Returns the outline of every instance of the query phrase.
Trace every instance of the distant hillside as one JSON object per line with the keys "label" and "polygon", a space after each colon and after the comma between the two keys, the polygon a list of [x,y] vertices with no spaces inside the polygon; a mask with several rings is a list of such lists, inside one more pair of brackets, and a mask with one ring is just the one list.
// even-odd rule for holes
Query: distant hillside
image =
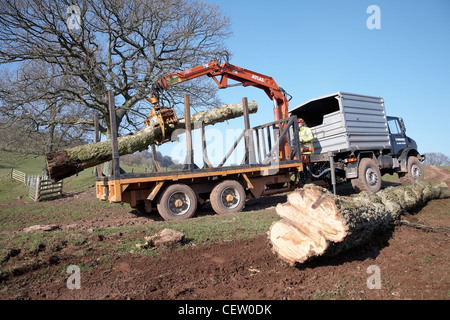
{"label": "distant hillside", "polygon": [[23,154],[15,152],[7,151],[0,151],[0,176],[4,176],[11,172],[12,167],[13,168],[26,173],[30,175],[40,175],[45,165],[45,157],[41,155]]}
{"label": "distant hillside", "polygon": [[[12,151],[4,151],[0,150],[0,176],[6,175],[11,172],[12,168],[26,173],[30,175],[37,175],[41,173],[45,165],[45,156],[41,155],[27,154],[23,154]],[[129,155],[121,157],[121,167],[127,172],[142,173],[151,171],[152,167],[151,154],[149,153],[141,152],[141,153]],[[169,166],[174,166],[175,164],[170,157],[162,156],[158,151],[158,159],[161,165],[166,171]],[[91,171],[93,170],[86,170]]]}

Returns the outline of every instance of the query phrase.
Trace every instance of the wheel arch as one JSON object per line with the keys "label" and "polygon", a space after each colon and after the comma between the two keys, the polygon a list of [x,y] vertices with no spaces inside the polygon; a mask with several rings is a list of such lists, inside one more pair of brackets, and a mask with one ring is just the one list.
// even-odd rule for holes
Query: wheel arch
{"label": "wheel arch", "polygon": [[423,158],[421,154],[415,149],[409,148],[405,148],[407,149],[404,149],[398,159],[399,160],[400,168],[400,172],[407,172],[408,158],[411,156],[417,157],[420,161],[423,161]]}
{"label": "wheel arch", "polygon": [[356,156],[357,160],[356,165],[356,174],[355,178],[358,178],[359,176],[359,171],[358,169],[360,165],[361,160],[365,158],[369,158],[377,162],[376,156],[375,155],[373,151],[359,151],[361,152],[357,152]]}
{"label": "wheel arch", "polygon": [[356,178],[352,178],[351,181],[353,187],[355,191],[359,192],[364,190],[376,192],[381,188],[381,177],[382,177],[378,162],[372,157],[368,156],[366,157],[362,157],[358,164],[357,169],[358,175]]}

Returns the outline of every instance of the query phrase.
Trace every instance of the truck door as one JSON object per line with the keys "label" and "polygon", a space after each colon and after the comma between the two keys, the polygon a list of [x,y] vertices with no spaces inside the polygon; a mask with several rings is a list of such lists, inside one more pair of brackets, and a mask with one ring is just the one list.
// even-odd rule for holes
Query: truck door
{"label": "truck door", "polygon": [[407,141],[406,137],[403,123],[399,118],[395,117],[387,117],[388,125],[390,134],[390,138],[392,149],[392,154],[400,154],[403,149],[407,148]]}

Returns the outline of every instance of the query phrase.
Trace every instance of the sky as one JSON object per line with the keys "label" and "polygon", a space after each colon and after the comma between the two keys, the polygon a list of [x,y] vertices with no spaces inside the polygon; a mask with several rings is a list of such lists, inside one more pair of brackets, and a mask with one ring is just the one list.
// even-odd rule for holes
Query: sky
{"label": "sky", "polygon": [[[292,108],[312,98],[339,91],[375,96],[384,98],[387,115],[403,117],[407,129],[406,134],[417,142],[420,153],[440,152],[450,156],[450,0],[340,0],[280,0],[276,1],[258,0],[204,0],[219,6],[224,14],[231,19],[233,35],[226,42],[231,55],[230,63],[271,77],[293,97],[288,107]],[[219,96],[223,103],[238,103],[244,96],[259,103],[259,111],[250,117],[250,125],[254,126],[273,121],[273,103],[262,90],[249,87],[220,89]],[[232,120],[225,124],[208,127],[207,136],[208,147],[230,146],[237,131],[243,129],[243,118]],[[182,146],[178,143],[169,143],[158,147],[159,151],[176,159],[183,158]],[[201,152],[196,151],[199,147],[199,134],[194,134],[194,147],[195,159],[201,159]],[[373,21],[375,12],[367,9],[373,4],[379,7],[379,19]],[[212,150],[212,158],[220,158],[221,151]],[[221,131],[226,142],[217,143]],[[367,27],[377,22],[379,29]]]}

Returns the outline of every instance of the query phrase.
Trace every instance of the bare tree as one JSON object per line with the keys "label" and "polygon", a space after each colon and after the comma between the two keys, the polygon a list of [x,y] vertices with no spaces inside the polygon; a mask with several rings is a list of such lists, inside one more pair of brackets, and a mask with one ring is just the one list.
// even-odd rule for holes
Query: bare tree
{"label": "bare tree", "polygon": [[[109,122],[109,115],[106,98],[108,89],[116,93],[116,106],[117,122],[123,126],[131,125],[135,129],[140,126],[151,105],[142,100],[150,94],[152,85],[162,76],[168,72],[178,71],[209,61],[225,50],[224,40],[230,35],[230,20],[222,14],[217,6],[200,1],[180,0],[81,0],[75,5],[69,0],[2,0],[0,7],[0,58],[1,64],[22,63],[29,61],[42,61],[54,67],[60,77],[66,77],[71,79],[73,85],[53,91],[53,95],[62,94],[74,101],[102,114],[103,119]],[[192,81],[175,87],[163,97],[166,103],[176,103],[182,100],[182,93],[190,92],[193,108],[216,106],[216,89],[210,82]],[[109,126],[105,126],[108,134]]]}
{"label": "bare tree", "polygon": [[449,166],[450,164],[450,159],[447,155],[440,153],[425,153],[425,159],[424,164],[429,165],[445,166]]}
{"label": "bare tree", "polygon": [[[29,141],[37,138],[44,148],[33,148],[35,152],[52,152],[62,146],[70,145],[71,140],[80,142],[93,124],[86,106],[72,101],[71,97],[57,92],[74,85],[73,79],[59,76],[54,66],[40,61],[27,61],[14,72],[4,72],[0,78],[0,115],[3,120],[0,126],[13,129],[15,136],[9,142],[19,148],[27,148],[22,144],[17,144],[16,141],[26,141],[25,137],[29,137],[27,142],[33,144]],[[42,141],[42,137],[46,137],[46,141]]]}

